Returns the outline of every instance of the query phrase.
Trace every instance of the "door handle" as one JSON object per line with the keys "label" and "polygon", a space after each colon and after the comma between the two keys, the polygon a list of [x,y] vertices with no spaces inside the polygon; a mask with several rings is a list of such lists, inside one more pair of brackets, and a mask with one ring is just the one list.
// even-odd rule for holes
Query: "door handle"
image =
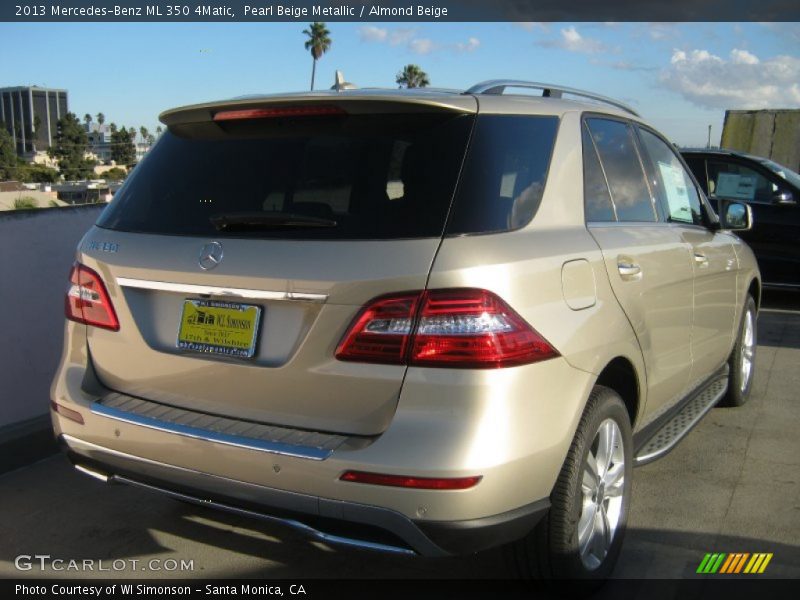
{"label": "door handle", "polygon": [[618,260],[618,270],[622,278],[628,280],[638,278],[641,274],[641,267],[636,263],[632,261],[624,260]]}
{"label": "door handle", "polygon": [[704,267],[708,267],[708,258],[704,253],[700,252],[694,252],[694,260],[697,265],[702,268]]}

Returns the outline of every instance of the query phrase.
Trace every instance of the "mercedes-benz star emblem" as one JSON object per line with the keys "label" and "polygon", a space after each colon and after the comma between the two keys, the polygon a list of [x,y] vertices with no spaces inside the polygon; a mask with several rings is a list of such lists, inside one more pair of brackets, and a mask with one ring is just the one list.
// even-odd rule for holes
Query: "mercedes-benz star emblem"
{"label": "mercedes-benz star emblem", "polygon": [[204,270],[210,270],[216,267],[223,260],[223,249],[220,243],[216,242],[212,242],[203,246],[198,261],[200,267]]}

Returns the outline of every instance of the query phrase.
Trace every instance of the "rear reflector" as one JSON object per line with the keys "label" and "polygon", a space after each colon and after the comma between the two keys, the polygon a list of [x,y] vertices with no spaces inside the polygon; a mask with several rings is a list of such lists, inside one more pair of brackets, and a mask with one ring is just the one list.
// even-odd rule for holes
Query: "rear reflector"
{"label": "rear reflector", "polygon": [[233,110],[220,111],[214,115],[213,121],[224,121],[254,119],[296,117],[345,115],[345,111],[339,107],[327,105],[321,105],[319,106],[296,106],[265,108]]}
{"label": "rear reflector", "polygon": [[100,276],[93,270],[79,263],[75,263],[70,274],[70,283],[65,300],[65,314],[68,319],[81,323],[115,331],[119,331],[119,322],[105,286]]}
{"label": "rear reflector", "polygon": [[481,481],[482,476],[474,476],[458,478],[427,478],[391,475],[356,471],[347,471],[339,478],[343,481],[385,486],[435,490],[458,490],[472,488]]}
{"label": "rear reflector", "polygon": [[63,406],[51,400],[51,409],[62,416],[66,418],[82,425],[84,424],[84,421],[82,415],[76,411]]}
{"label": "rear reflector", "polygon": [[456,288],[407,293],[377,298],[365,306],[356,318],[336,350],[336,357],[341,360],[436,367],[467,368],[501,368],[537,362],[558,356],[558,352],[520,316],[495,294],[485,290],[469,288]]}

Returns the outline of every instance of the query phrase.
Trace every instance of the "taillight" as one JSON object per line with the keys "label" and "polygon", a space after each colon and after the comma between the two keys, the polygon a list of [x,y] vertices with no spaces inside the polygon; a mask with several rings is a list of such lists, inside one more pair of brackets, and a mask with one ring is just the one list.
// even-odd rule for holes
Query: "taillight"
{"label": "taillight", "polygon": [[422,291],[381,297],[369,303],[358,315],[337,349],[336,357],[343,360],[436,367],[467,368],[501,368],[537,362],[558,356],[558,352],[520,316],[495,294],[486,290],[463,288]]}
{"label": "taillight", "polygon": [[393,364],[405,364],[412,326],[420,299],[420,292],[413,292],[404,294],[376,298],[361,310],[336,350],[336,357],[341,360]]}
{"label": "taillight", "polygon": [[65,314],[68,319],[78,322],[115,331],[119,331],[119,322],[105,286],[100,276],[93,270],[79,263],[74,263],[70,275],[70,286],[67,292],[65,302]]}
{"label": "taillight", "polygon": [[301,117],[328,116],[338,116],[346,114],[344,110],[336,106],[328,105],[310,105],[308,106],[290,106],[266,108],[227,110],[218,112],[212,117],[215,122],[223,121],[274,118]]}

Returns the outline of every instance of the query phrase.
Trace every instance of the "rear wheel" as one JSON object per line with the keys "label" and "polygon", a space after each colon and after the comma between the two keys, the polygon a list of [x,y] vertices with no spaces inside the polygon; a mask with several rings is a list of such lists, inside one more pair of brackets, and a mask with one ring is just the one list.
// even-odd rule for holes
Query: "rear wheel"
{"label": "rear wheel", "polygon": [[755,302],[749,294],[746,299],[737,338],[728,361],[729,373],[728,390],[720,405],[736,407],[741,406],[747,402],[750,396],[755,368],[755,361],[757,342],[757,315]]}
{"label": "rear wheel", "polygon": [[625,406],[618,394],[609,388],[596,386],[591,394],[571,447],[551,496],[551,508],[547,517],[525,538],[512,546],[512,554],[521,576],[554,579],[585,579],[601,581],[611,574],[619,554],[626,525],[630,499],[632,456],[631,424]]}

